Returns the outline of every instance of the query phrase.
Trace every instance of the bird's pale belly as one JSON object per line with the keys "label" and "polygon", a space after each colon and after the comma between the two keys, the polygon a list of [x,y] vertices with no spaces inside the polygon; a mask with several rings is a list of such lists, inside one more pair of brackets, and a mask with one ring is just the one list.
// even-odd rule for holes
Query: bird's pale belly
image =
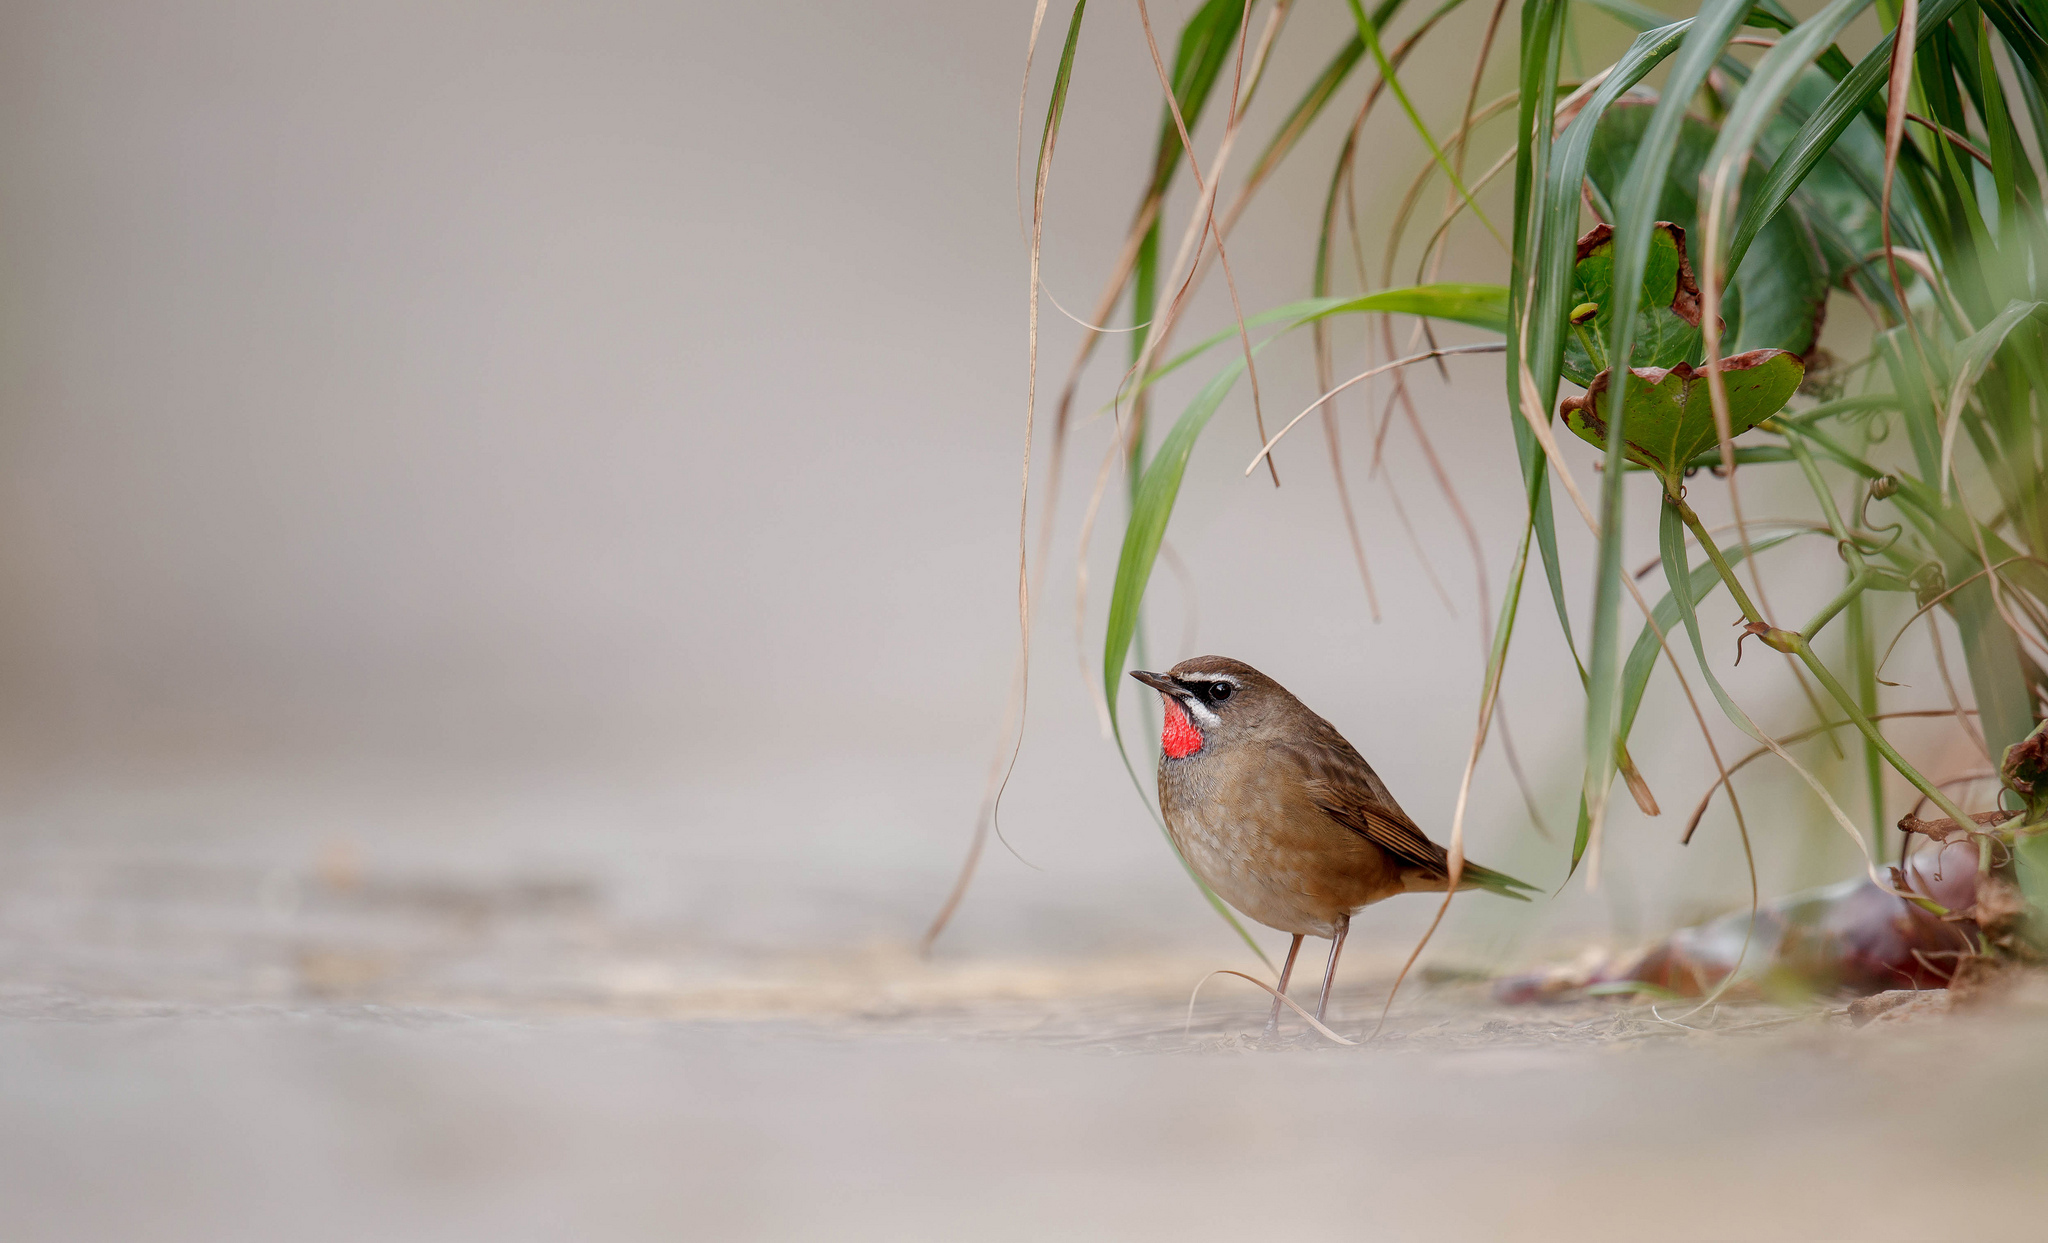
{"label": "bird's pale belly", "polygon": [[1217,802],[1206,801],[1168,815],[1169,828],[1185,859],[1224,901],[1258,922],[1286,933],[1332,937],[1343,919],[1358,908],[1404,890],[1403,879],[1378,847],[1316,813],[1240,799],[1240,815],[1228,816]]}

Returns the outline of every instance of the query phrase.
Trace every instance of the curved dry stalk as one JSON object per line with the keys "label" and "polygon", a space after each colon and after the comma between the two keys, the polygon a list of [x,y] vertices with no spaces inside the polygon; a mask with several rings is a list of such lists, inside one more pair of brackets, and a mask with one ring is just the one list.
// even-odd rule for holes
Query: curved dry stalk
{"label": "curved dry stalk", "polygon": [[1916,123],[1957,147],[1987,169],[1996,168],[1991,157],[1972,144],[1965,136],[1952,129],[1908,110],[1904,115],[1906,120]]}
{"label": "curved dry stalk", "polygon": [[1936,666],[1953,713],[1966,738],[1972,742],[1979,753],[1990,763],[1993,759],[1986,739],[1981,729],[1969,720],[1948,668],[1941,634],[1935,615],[1929,614],[1928,623]]}
{"label": "curved dry stalk", "polygon": [[1322,1035],[1338,1044],[1349,1047],[1356,1047],[1357,1042],[1342,1037],[1323,1024],[1299,1005],[1270,985],[1243,972],[1232,969],[1217,969],[1207,974],[1197,984],[1189,1000],[1184,1036],[1191,1030],[1193,1008],[1202,986],[1211,978],[1217,975],[1230,975],[1252,983],[1278,999],[1292,1009]]}
{"label": "curved dry stalk", "polygon": [[[1390,475],[1385,481],[1388,498],[1393,507],[1400,527],[1434,593],[1450,615],[1457,615],[1457,609],[1421,542],[1402,499],[1397,482]],[[1312,328],[1316,379],[1319,390],[1327,392],[1334,386],[1333,368],[1327,321],[1319,321]],[[1328,439],[1335,444],[1336,403],[1332,398],[1323,406],[1323,421]],[[1349,496],[1341,459],[1332,458],[1342,493]],[[1351,528],[1355,550],[1363,557],[1354,523]],[[1379,430],[1374,433],[1376,446],[1383,437],[1385,419],[1383,414]],[[1374,599],[1374,617],[1378,620],[1377,603]]]}
{"label": "curved dry stalk", "polygon": [[[1325,405],[1322,421],[1333,468],[1337,493],[1353,553],[1367,596],[1372,619],[1376,624],[1382,617],[1379,602],[1368,564],[1364,545],[1359,529],[1346,475],[1344,470],[1335,409],[1333,405]],[[1319,383],[1328,384],[1319,373]]]}
{"label": "curved dry stalk", "polygon": [[1499,721],[1504,756],[1522,797],[1533,827],[1545,842],[1554,842],[1555,838],[1542,815],[1531,783],[1522,766],[1509,724],[1504,703],[1500,703],[1495,711]]}
{"label": "curved dry stalk", "polygon": [[[1726,769],[1706,718],[1681,664],[1669,644],[1665,630],[1657,624],[1654,611],[1632,578],[1624,576],[1623,582],[1657,639],[1662,653],[1677,679],[1717,771],[1725,773]],[[1599,852],[1603,838],[1604,823],[1596,822],[1588,846],[1588,890],[1597,887]],[[1748,864],[1754,899],[1757,885],[1754,859],[1746,823],[1737,807],[1738,825]]]}
{"label": "curved dry stalk", "polygon": [[1402,529],[1436,595],[1450,616],[1458,617],[1458,610],[1421,543],[1419,536],[1402,499],[1397,482],[1391,474],[1384,478],[1387,495]]}
{"label": "curved dry stalk", "polygon": [[[1853,270],[1857,271],[1880,260],[1891,259],[1905,266],[1928,283],[1929,287],[1944,299],[1948,310],[1959,321],[1969,323],[1969,315],[1958,298],[1924,251],[1897,245],[1888,252],[1882,248],[1867,253],[1858,260]],[[1929,387],[1931,401],[1937,407],[1941,404],[1939,393]],[[1907,322],[1913,322],[1908,315]]]}
{"label": "curved dry stalk", "polygon": [[[1891,206],[1918,41],[1919,0],[1902,0],[1896,25],[1888,81],[1880,207],[1881,247],[1895,298],[1921,364],[1919,368],[1933,406],[1938,409],[1942,401],[1933,387],[1928,348],[1909,306],[1898,270],[1901,252],[1893,242]],[[1931,285],[1937,286],[1929,263],[1927,272]]]}
{"label": "curved dry stalk", "polygon": [[[1556,471],[1568,494],[1596,539],[1599,539],[1599,524],[1569,468],[1560,454],[1560,449],[1547,418],[1541,413],[1542,401],[1529,368],[1525,363],[1518,368],[1518,383],[1522,391],[1521,412],[1546,453],[1546,459]],[[1526,358],[1527,340],[1523,340],[1522,358]]]}
{"label": "curved dry stalk", "polygon": [[[1422,262],[1430,274],[1422,280],[1433,281],[1440,270],[1443,259],[1442,243],[1446,240],[1449,228],[1464,211],[1462,199],[1447,209],[1425,244]],[[1505,152],[1473,183],[1472,190],[1477,193],[1513,164],[1515,153],[1512,149]],[[1422,265],[1418,265],[1418,271],[1425,270]]]}
{"label": "curved dry stalk", "polygon": [[[1425,244],[1417,266],[1419,283],[1437,280],[1443,261],[1441,246],[1452,223],[1464,212],[1466,203],[1453,187],[1446,187],[1446,206],[1440,221]],[[1404,237],[1414,205],[1431,174],[1437,171],[1433,162],[1423,165],[1398,210],[1383,259],[1383,283],[1391,284],[1400,241]],[[1603,69],[1571,90],[1553,109],[1553,126],[1560,131],[1578,111],[1611,70]],[[1459,144],[1458,172],[1462,173],[1465,145],[1470,129],[1521,98],[1518,90],[1492,102],[1476,117],[1470,111],[1485,53],[1475,73],[1473,95],[1468,96],[1466,119],[1455,139]],[[1475,195],[1513,161],[1516,153],[1511,147],[1470,188]],[[1429,328],[1425,322],[1412,331],[1408,348],[1412,350]]]}
{"label": "curved dry stalk", "polygon": [[[1348,481],[1338,446],[1336,404],[1328,400],[1323,407],[1323,426],[1332,451],[1332,463],[1355,556],[1364,576],[1375,622],[1380,619],[1378,600],[1365,566],[1363,545],[1350,504]],[[1457,611],[1421,544],[1393,479],[1388,480],[1388,495],[1402,529],[1436,595],[1454,616]],[[1354,130],[1348,134],[1333,175],[1322,222],[1323,254],[1327,256],[1338,194],[1350,190],[1348,172],[1359,134]],[[1329,322],[1319,319],[1311,329],[1316,380],[1320,391],[1329,391],[1334,384]],[[1327,264],[1319,264],[1315,285],[1317,295],[1327,294]]]}
{"label": "curved dry stalk", "polygon": [[1473,112],[1494,42],[1507,5],[1507,0],[1496,0],[1490,12],[1480,48],[1476,56],[1458,133],[1451,141],[1455,148],[1452,163],[1452,173],[1462,178],[1466,151],[1464,139],[1474,123]]}
{"label": "curved dry stalk", "polygon": [[[1131,372],[1137,376],[1149,375],[1152,360],[1170,335],[1195,286],[1206,237],[1213,231],[1222,236],[1214,218],[1215,199],[1241,128],[1244,112],[1234,83],[1228,123],[1186,231],[1161,287],[1175,290],[1163,314],[1156,312],[1153,326],[1145,338]],[[1271,15],[1261,39],[1254,76],[1259,74],[1287,5],[1278,5]]]}
{"label": "curved dry stalk", "polygon": [[1119,327],[1100,322],[1092,322],[1083,319],[1066,308],[1053,293],[1049,286],[1042,286],[1042,293],[1061,315],[1091,334],[1125,334],[1144,330],[1149,327],[1151,321],[1129,326]]}
{"label": "curved dry stalk", "polygon": [[[1138,452],[1137,442],[1143,431],[1143,403],[1149,398],[1149,390],[1139,393],[1130,425],[1125,430],[1121,416],[1122,391],[1134,378],[1148,374],[1151,358],[1163,347],[1188,296],[1195,273],[1191,271],[1162,315],[1157,307],[1138,356],[1120,380],[1110,408],[1118,417],[1119,433],[1112,447],[1111,462],[1120,450],[1127,460]],[[1243,40],[1240,36],[1238,74],[1234,80],[1229,122],[1208,182],[1203,184],[1198,166],[1195,172],[1202,196],[1172,273],[1161,285],[1172,286],[1194,237],[1204,236],[1215,227],[1213,205],[1223,169],[1243,118],[1243,99],[1238,91],[1243,79]],[[1087,553],[1108,476],[1106,462],[1090,501],[1077,549],[1076,600],[1077,653],[1085,653],[1084,622],[1087,599]],[[1149,196],[1126,240],[1117,275],[1105,289],[1104,304],[1112,308],[1131,272],[1145,236],[1158,216],[1160,199]],[[1252,80],[1255,84],[1261,76],[1279,28],[1291,5],[1291,0],[1282,0],[1270,15],[1254,57]],[[1099,335],[1091,334],[1084,342],[1060,401],[1061,434],[1065,431],[1080,372]],[[1085,654],[1080,656],[1084,678],[1107,736],[1114,732],[1108,702],[1088,672]],[[1167,96],[1183,138],[1187,133],[1168,82]],[[1148,24],[1147,33],[1157,65],[1160,61]],[[1192,167],[1196,163],[1191,146],[1183,145]],[[1209,228],[1195,233],[1197,221],[1206,222]],[[1241,311],[1238,320],[1241,337],[1246,330]],[[1049,539],[1050,514],[1044,524]],[[1251,358],[1247,341],[1247,367]]]}
{"label": "curved dry stalk", "polygon": [[[1465,200],[1452,189],[1447,189],[1447,204],[1439,223],[1425,244],[1418,265],[1418,283],[1436,280],[1445,254],[1440,248],[1450,227],[1465,208]],[[1435,166],[1433,161],[1423,167],[1400,207],[1383,260],[1383,283],[1390,284],[1400,241],[1404,235],[1412,209]],[[1561,101],[1554,112],[1553,124],[1564,124],[1609,72],[1603,69]],[[1469,128],[1520,98],[1519,90],[1489,104],[1483,116],[1475,118],[1469,115],[1456,137],[1462,160]],[[1471,188],[1476,195],[1514,160],[1515,150],[1505,151]],[[1381,432],[1375,444],[1374,473],[1381,467],[1387,422],[1383,415]],[[1411,332],[1408,348],[1412,351],[1428,332],[1428,323],[1419,322]],[[1405,379],[1397,379],[1395,393],[1388,399],[1389,414],[1395,399],[1406,401]],[[1382,321],[1388,352],[1393,352],[1390,317]],[[1482,609],[1482,627],[1486,610]]]}
{"label": "curved dry stalk", "polygon": [[1183,595],[1185,610],[1182,639],[1178,650],[1191,654],[1195,651],[1195,639],[1198,632],[1199,610],[1196,582],[1192,573],[1170,542],[1162,539],[1158,557],[1175,577]]}
{"label": "curved dry stalk", "polygon": [[[1396,371],[1394,380],[1395,396],[1401,403],[1406,419],[1422,450],[1433,477],[1466,539],[1473,561],[1478,591],[1478,602],[1483,641],[1491,642],[1484,628],[1491,612],[1490,589],[1486,573],[1484,547],[1478,532],[1439,457],[1402,382],[1402,372]],[[1468,346],[1430,351],[1436,357],[1467,351]],[[1497,347],[1504,353],[1504,342]]]}
{"label": "curved dry stalk", "polygon": [[1030,84],[1037,45],[1049,0],[1037,0],[1031,26],[1018,100],[1016,135],[1016,152],[1013,163],[1015,182],[1013,197],[1017,212],[1020,235],[1028,237],[1028,227],[1025,222],[1022,198],[1022,145]]}
{"label": "curved dry stalk", "polygon": [[1994,606],[2024,651],[2029,645],[2040,649],[2041,655],[2034,657],[2038,661],[2048,661],[2048,645],[2028,627],[2022,625],[2012,612],[2004,590],[2002,577],[1994,570],[1991,558],[1983,539],[1983,527],[1966,508],[1959,506],[1959,511],[1972,532],[1974,545],[1986,575]]}
{"label": "curved dry stalk", "polygon": [[1917,620],[1951,596],[1989,573],[2015,563],[2033,561],[2037,559],[2021,556],[2017,556],[2000,561],[1995,566],[1978,570],[1959,582],[1952,585],[1920,606],[1901,626],[1877,663],[1875,671],[1880,674],[1899,641]]}
{"label": "curved dry stalk", "polygon": [[[1734,774],[1771,751],[1769,747],[1758,747],[1735,762],[1711,785],[1692,814],[1680,839],[1681,845],[1689,843],[1710,805],[1715,792],[1728,784]],[[1798,743],[1818,735],[1830,734],[1837,729],[1853,727],[1852,721],[1841,720],[1824,723],[1786,735],[1779,742],[1788,745]],[[1899,719],[1947,717],[1953,714],[1950,709],[1897,710],[1872,716],[1873,721]],[[1962,710],[1974,714],[1974,709]]]}
{"label": "curved dry stalk", "polygon": [[[1365,557],[1341,457],[1337,452],[1333,408],[1326,407],[1324,420],[1327,439],[1332,447],[1332,462],[1347,528],[1375,622],[1381,618],[1378,600]],[[1242,189],[1225,213],[1221,232],[1228,235],[1258,189],[1307,125],[1305,119],[1290,130],[1276,136],[1267,153],[1252,169]],[[1338,184],[1349,191],[1348,171],[1361,129],[1386,84],[1385,75],[1376,78],[1352,123],[1339,162]],[[1428,578],[1449,610],[1456,611],[1422,549],[1397,494],[1389,489],[1402,526],[1416,550]],[[1388,62],[1398,67],[1443,14],[1433,14],[1395,49]],[[1327,326],[1319,323],[1312,330],[1317,357],[1319,384],[1329,387]],[[1190,277],[1191,287],[1198,285],[1205,269],[1200,256]],[[1333,217],[1326,211],[1324,227],[1326,249]],[[1354,223],[1354,255],[1363,263]],[[1264,56],[1260,57],[1254,80],[1263,72]],[[1355,216],[1355,195],[1350,199]]]}
{"label": "curved dry stalk", "polygon": [[1098,472],[1083,518],[1078,544],[1082,552],[1076,559],[1076,597],[1074,617],[1077,656],[1083,676],[1083,684],[1089,688],[1090,702],[1095,707],[1103,739],[1111,739],[1114,732],[1108,701],[1089,667],[1085,630],[1086,607],[1089,577],[1086,552],[1100,508],[1124,447],[1123,435],[1120,428],[1113,437]]}
{"label": "curved dry stalk", "polygon": [[941,908],[919,940],[919,955],[928,955],[964,899],[999,808],[1000,797],[1006,785],[1009,768],[1015,760],[1011,731],[1021,732],[1020,702],[1024,667],[1020,661],[1013,673],[1003,715],[1004,730],[992,760],[968,853]]}
{"label": "curved dry stalk", "polygon": [[[1253,401],[1256,427],[1263,442],[1265,435],[1260,385],[1244,315],[1220,230],[1215,219],[1213,208],[1214,195],[1209,195],[1208,231],[1212,235],[1236,317]],[[1136,1],[1148,48],[1193,177],[1199,190],[1207,191],[1200,166],[1170,78],[1167,74],[1149,18],[1149,12],[1145,0]],[[1245,39],[1248,35],[1252,0],[1246,0],[1241,21],[1231,107],[1234,123],[1242,80]],[[1279,486],[1276,467],[1269,459],[1268,464],[1274,486]]]}
{"label": "curved dry stalk", "polygon": [[[1703,997],[1699,1004],[1678,1018],[1687,1018],[1716,1003],[1734,985],[1752,944],[1758,915],[1760,911],[1760,887],[1752,843],[1738,797],[1731,786],[1729,790],[1729,802],[1737,823],[1739,836],[1743,848],[1752,894],[1749,920],[1746,924],[1744,938],[1735,962],[1717,985]],[[1727,771],[1724,767],[1721,779],[1726,780]]]}
{"label": "curved dry stalk", "polygon": [[[1057,137],[1057,124],[1048,124],[1035,173],[1031,225],[1029,307],[1029,356],[1019,504],[1019,558],[1018,577],[1019,657],[1012,683],[1015,727],[1001,779],[995,782],[993,794],[984,796],[985,815],[979,815],[966,860],[945,903],[921,940],[921,952],[928,953],[962,900],[976,868],[990,829],[995,826],[1001,798],[1021,750],[1022,724],[1028,708],[1030,643],[1029,502],[1037,379],[1039,301],[1045,195]],[[1040,0],[1034,19],[1027,53],[1025,91],[1047,1]],[[1020,94],[1019,159],[1021,163],[1022,98]],[[1013,718],[1006,703],[1005,721]]]}
{"label": "curved dry stalk", "polygon": [[1386,372],[1431,359],[1453,355],[1506,352],[1504,343],[1481,343],[1470,345],[1449,347],[1428,351],[1377,366],[1355,376],[1331,389],[1296,416],[1266,442],[1245,469],[1244,474],[1249,475],[1269,455],[1276,444],[1304,418],[1318,409],[1332,397],[1353,385]]}

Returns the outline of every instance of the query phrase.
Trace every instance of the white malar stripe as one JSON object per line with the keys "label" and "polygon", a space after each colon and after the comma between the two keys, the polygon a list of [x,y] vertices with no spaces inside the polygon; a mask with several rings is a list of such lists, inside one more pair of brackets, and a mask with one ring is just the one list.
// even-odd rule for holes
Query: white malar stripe
{"label": "white malar stripe", "polygon": [[1196,697],[1184,696],[1181,701],[1194,717],[1199,725],[1205,728],[1210,728],[1220,724],[1220,718]]}

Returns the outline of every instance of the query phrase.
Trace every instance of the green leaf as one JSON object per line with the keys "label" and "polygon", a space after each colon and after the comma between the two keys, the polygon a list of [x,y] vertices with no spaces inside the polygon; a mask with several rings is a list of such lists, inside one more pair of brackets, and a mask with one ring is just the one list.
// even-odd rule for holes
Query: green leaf
{"label": "green leaf", "polygon": [[[1700,339],[1698,290],[1687,258],[1683,229],[1667,222],[1657,222],[1643,282],[1631,367],[1670,367],[1694,355]],[[1585,388],[1608,364],[1605,349],[1612,325],[1613,293],[1613,245],[1611,228],[1603,223],[1579,239],[1571,298],[1574,309],[1589,304],[1596,308],[1590,319],[1578,318],[1565,342],[1563,369],[1565,376]]]}
{"label": "green leaf", "polygon": [[[1633,380],[1626,389],[1624,449],[1627,459],[1659,473],[1671,495],[1679,495],[1688,462],[1718,442],[1706,372],[1682,363],[1668,369],[1632,369]],[[1805,371],[1798,358],[1782,350],[1758,350],[1721,360],[1721,368],[1728,401],[1732,435],[1739,436],[1779,411],[1796,391]],[[1569,399],[1562,405],[1567,424],[1581,438],[1596,445],[1606,446],[1611,422],[1610,371],[1602,371],[1583,397]]]}
{"label": "green leaf", "polygon": [[[1795,210],[1775,217],[1756,240],[1753,250],[1723,292],[1724,349],[1732,353],[1772,347],[1803,355],[1813,348],[1833,273],[1809,225]],[[1667,178],[1656,206],[1659,217],[1679,227],[1682,239],[1701,237],[1699,187],[1720,134],[1699,118],[1682,118]],[[1623,193],[1623,182],[1655,107],[1645,104],[1624,104],[1613,107],[1601,122],[1588,153],[1587,177],[1611,198]],[[1746,198],[1761,185],[1762,165],[1749,162],[1743,184]],[[1635,366],[1672,365],[1668,362],[1645,363],[1638,354]]]}

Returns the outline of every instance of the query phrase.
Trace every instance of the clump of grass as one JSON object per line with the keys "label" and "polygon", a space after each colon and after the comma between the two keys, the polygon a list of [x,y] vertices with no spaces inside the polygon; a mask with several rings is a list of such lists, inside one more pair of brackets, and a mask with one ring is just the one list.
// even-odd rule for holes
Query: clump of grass
{"label": "clump of grass", "polygon": [[[1594,873],[1616,777],[1653,815],[1656,803],[1627,749],[1661,656],[1698,712],[1718,790],[1763,753],[1796,771],[1864,854],[1872,880],[1890,889],[1888,770],[1962,829],[1990,841],[1979,866],[2009,859],[2032,907],[2048,907],[2048,825],[2032,814],[1983,827],[1885,734],[1885,720],[1938,713],[1990,763],[2031,735],[2048,705],[2048,197],[2048,15],[2022,0],[1890,0],[1874,9],[1881,37],[1855,56],[1840,41],[1873,0],[1831,0],[1802,20],[1774,0],[1704,0],[1695,15],[1673,21],[1624,0],[1526,0],[1520,10],[1515,91],[1482,108],[1477,101],[1506,5],[1493,6],[1460,113],[1432,123],[1400,84],[1401,65],[1463,0],[1417,15],[1403,0],[1347,1],[1353,22],[1240,177],[1230,164],[1258,88],[1293,6],[1285,0],[1207,0],[1182,25],[1171,69],[1151,44],[1166,103],[1129,232],[1097,303],[1096,326],[1126,305],[1134,346],[1114,400],[1129,508],[1103,645],[1102,703],[1129,766],[1115,707],[1145,594],[1193,448],[1266,342],[1306,327],[1315,335],[1319,402],[1334,454],[1332,317],[1379,316],[1386,359],[1361,375],[1444,358],[1429,326],[1447,320],[1496,334],[1503,365],[1502,434],[1514,443],[1527,503],[1506,589],[1487,632],[1486,671],[1450,837],[1455,879],[1473,768],[1490,735],[1526,575],[1537,564],[1584,688],[1582,797],[1567,865]],[[1211,261],[1230,278],[1225,242],[1247,204],[1332,104],[1358,94],[1319,220],[1307,299],[1237,321],[1175,357],[1166,349]],[[1385,94],[1429,150],[1384,245],[1380,287],[1336,293],[1344,233],[1363,256],[1350,190],[1367,121]],[[1786,682],[1812,705],[1813,726],[1773,736],[1721,682],[1725,648],[1709,656],[1698,608],[1718,588],[1741,610],[1744,635],[1783,655]],[[1775,546],[1815,538],[1831,542],[1841,562],[1839,591],[1803,620],[1771,608]],[[1625,479],[1637,471],[1656,476],[1663,597],[1653,605],[1624,567]],[[1036,292],[1042,205],[1086,6],[1073,6],[1033,176],[1032,430],[1037,375]],[[1947,682],[1947,708],[1898,707],[1880,670],[1914,627],[1923,629]],[[1791,474],[1811,499],[1805,520],[1767,532],[1743,516],[1741,484],[1753,471]],[[1239,348],[1160,436],[1149,434],[1151,386],[1228,342]],[[1563,69],[1578,24],[1610,19],[1639,31],[1619,59],[1570,83]],[[1789,746],[1849,730],[1862,749],[1856,789],[1835,789],[1794,758]],[[1502,245],[1497,284],[1437,284],[1443,254],[1462,236]],[[1554,483],[1598,541],[1592,572],[1568,582],[1558,557]],[[1833,292],[1850,295],[1869,324],[1868,356],[1836,364],[1824,311]],[[1424,189],[1437,176],[1448,188],[1410,286],[1390,280]],[[1184,162],[1201,189],[1172,262],[1161,264],[1165,197]],[[1063,383],[1048,457],[1058,475],[1082,371],[1103,333],[1089,328]],[[1758,749],[1730,766],[1720,759],[1690,678]],[[1721,477],[1735,521],[1717,537],[1690,504],[1702,470]],[[1602,451],[1598,480],[1577,480],[1559,453],[1559,424]],[[1506,235],[1480,209],[1485,185],[1510,166],[1515,182]],[[1020,614],[1027,662],[1032,570],[1020,516]],[[1965,687],[1949,682],[1941,625],[1959,636]],[[1195,144],[1220,101],[1222,138],[1204,167]],[[1590,631],[1574,633],[1573,599],[1590,601]],[[1395,320],[1413,324],[1409,349],[1395,349]],[[1468,184],[1468,155],[1491,169]],[[1506,136],[1483,122],[1513,115]]]}

